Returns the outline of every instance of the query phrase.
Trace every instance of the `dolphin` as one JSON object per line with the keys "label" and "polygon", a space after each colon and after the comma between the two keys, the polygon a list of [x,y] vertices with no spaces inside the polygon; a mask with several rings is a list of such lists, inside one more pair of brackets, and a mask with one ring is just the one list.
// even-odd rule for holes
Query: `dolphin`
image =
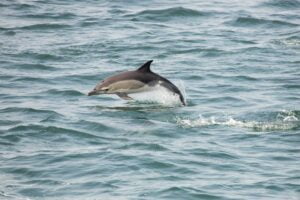
{"label": "dolphin", "polygon": [[136,70],[123,72],[107,78],[100,82],[95,87],[92,91],[88,93],[88,96],[96,95],[101,94],[116,94],[121,98],[127,100],[133,100],[128,94],[136,93],[141,92],[153,90],[155,86],[160,85],[178,96],[182,104],[182,105],[186,105],[183,95],[177,87],[167,79],[151,71],[150,66],[153,60],[149,60]]}

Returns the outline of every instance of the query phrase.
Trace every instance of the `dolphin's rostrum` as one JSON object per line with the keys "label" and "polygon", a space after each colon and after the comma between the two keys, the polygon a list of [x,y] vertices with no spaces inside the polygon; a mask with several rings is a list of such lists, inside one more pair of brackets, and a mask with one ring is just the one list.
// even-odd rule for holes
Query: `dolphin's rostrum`
{"label": "dolphin's rostrum", "polygon": [[96,86],[92,91],[88,93],[88,96],[102,94],[117,94],[120,98],[128,100],[132,99],[128,94],[141,92],[151,90],[157,85],[160,85],[172,92],[178,95],[180,100],[183,105],[186,105],[183,96],[178,88],[167,79],[151,71],[150,66],[153,60],[148,61],[139,68],[137,70],[124,72],[107,78],[98,84]]}

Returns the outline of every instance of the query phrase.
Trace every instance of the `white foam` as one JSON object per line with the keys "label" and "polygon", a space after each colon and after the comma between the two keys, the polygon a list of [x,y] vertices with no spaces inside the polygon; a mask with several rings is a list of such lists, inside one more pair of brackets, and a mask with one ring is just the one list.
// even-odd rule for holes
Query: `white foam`
{"label": "white foam", "polygon": [[[208,117],[206,118],[200,115],[198,119],[186,119],[176,118],[177,122],[180,126],[187,127],[196,127],[217,126],[215,125],[222,126],[231,126],[236,127],[249,128],[253,129],[257,131],[265,131],[286,130],[290,130],[299,126],[299,124],[300,120],[295,116],[291,112],[290,115],[284,116],[277,116],[277,119],[274,121],[263,122],[257,121],[244,121],[235,119],[232,117],[228,117],[225,119],[219,118],[219,119],[213,116],[212,117]],[[282,117],[282,119],[278,118]],[[278,114],[281,115],[283,114]]]}
{"label": "white foam", "polygon": [[278,113],[277,118],[279,120],[281,120],[287,122],[295,122],[300,120],[296,117],[296,116],[294,112],[292,111],[283,110],[282,112]]}
{"label": "white foam", "polygon": [[300,46],[300,40],[298,39],[287,39],[285,40],[280,41],[285,45],[288,46]]}
{"label": "white foam", "polygon": [[[155,85],[151,90],[143,92],[129,94],[129,96],[133,98],[136,102],[147,103],[157,103],[161,104],[165,106],[175,106],[182,105],[178,94],[175,94],[164,87],[163,87],[159,85]],[[181,82],[180,88],[183,95],[185,95],[185,90],[182,81]]]}

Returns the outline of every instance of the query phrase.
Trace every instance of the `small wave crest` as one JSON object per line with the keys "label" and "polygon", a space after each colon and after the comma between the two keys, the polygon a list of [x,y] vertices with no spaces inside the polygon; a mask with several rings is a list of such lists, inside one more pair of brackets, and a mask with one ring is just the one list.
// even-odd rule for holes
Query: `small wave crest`
{"label": "small wave crest", "polygon": [[300,2],[296,0],[271,0],[267,1],[261,4],[268,7],[274,7],[284,9],[296,9],[300,7]]}
{"label": "small wave crest", "polygon": [[176,120],[179,125],[183,127],[188,127],[192,128],[197,127],[220,126],[230,126],[237,127],[248,128],[252,129],[256,131],[265,131],[288,130],[292,130],[300,126],[300,118],[297,114],[297,111],[284,111],[278,113],[275,120],[271,121],[267,121],[243,120],[236,119],[232,116],[222,117],[216,116],[204,117],[200,114],[198,119],[189,119],[177,118]]}
{"label": "small wave crest", "polygon": [[300,46],[300,37],[298,36],[292,36],[290,37],[289,37],[281,39],[273,40],[272,43],[276,44],[281,46],[291,48],[289,47],[299,48]]}
{"label": "small wave crest", "polygon": [[69,96],[81,96],[85,95],[85,94],[76,90],[63,90],[52,89],[42,92],[43,93],[56,96],[64,96],[62,97]]}
{"label": "small wave crest", "polygon": [[58,13],[44,12],[46,13],[42,13],[32,14],[33,13],[28,14],[20,15],[20,17],[30,18],[45,19],[58,19],[56,20],[65,19],[72,19],[77,16],[73,13],[66,12],[62,13]]}
{"label": "small wave crest", "polygon": [[202,12],[197,10],[181,7],[173,7],[171,8],[155,10],[148,10],[148,9],[137,13],[135,14],[127,15],[127,17],[133,17],[132,21],[133,19],[134,21],[145,20],[157,20],[161,21],[162,20],[166,21],[171,20],[175,17],[177,18],[179,17],[183,18],[192,17],[199,17],[208,15],[208,13]]}
{"label": "small wave crest", "polygon": [[300,26],[297,24],[288,22],[279,20],[265,19],[261,18],[257,18],[249,16],[250,17],[239,17],[233,21],[231,21],[231,24],[235,26],[259,26],[261,25],[271,27],[295,27]]}
{"label": "small wave crest", "polygon": [[55,30],[55,29],[59,30],[69,28],[72,26],[68,24],[56,23],[38,23],[36,24],[26,25],[22,26],[14,25],[16,26],[6,27],[0,27],[0,31],[12,31],[19,30],[36,31],[51,30]]}

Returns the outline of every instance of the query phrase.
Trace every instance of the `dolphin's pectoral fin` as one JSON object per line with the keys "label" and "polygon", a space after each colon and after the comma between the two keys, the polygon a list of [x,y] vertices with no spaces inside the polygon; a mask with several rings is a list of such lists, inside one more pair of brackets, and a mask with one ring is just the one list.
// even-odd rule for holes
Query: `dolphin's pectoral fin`
{"label": "dolphin's pectoral fin", "polygon": [[126,93],[116,93],[119,97],[125,100],[133,100],[133,98],[128,96]]}

